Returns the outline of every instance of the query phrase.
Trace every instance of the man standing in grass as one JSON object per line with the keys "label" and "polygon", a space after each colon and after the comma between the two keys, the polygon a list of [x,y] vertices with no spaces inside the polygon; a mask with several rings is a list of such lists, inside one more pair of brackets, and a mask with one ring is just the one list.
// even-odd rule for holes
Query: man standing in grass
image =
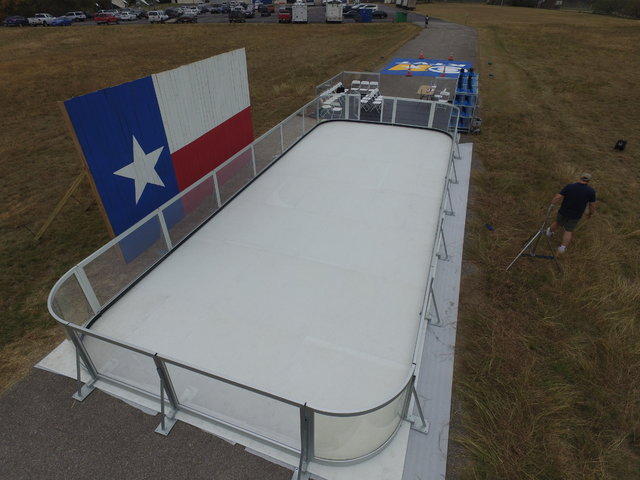
{"label": "man standing in grass", "polygon": [[562,243],[558,249],[558,253],[564,253],[572,238],[572,233],[576,227],[586,208],[588,206],[587,218],[591,218],[595,212],[596,204],[596,193],[594,189],[588,185],[592,177],[590,173],[583,173],[580,177],[579,182],[567,185],[557,194],[553,198],[551,204],[557,204],[561,199],[562,202],[555,221],[546,229],[546,234],[549,238],[561,225],[564,229],[564,233]]}

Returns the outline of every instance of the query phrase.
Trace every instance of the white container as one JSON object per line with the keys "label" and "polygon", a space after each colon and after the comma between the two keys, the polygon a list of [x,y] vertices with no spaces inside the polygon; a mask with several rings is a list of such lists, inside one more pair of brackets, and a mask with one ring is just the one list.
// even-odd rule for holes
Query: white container
{"label": "white container", "polygon": [[306,2],[295,2],[292,7],[292,23],[308,23],[308,19],[307,6]]}
{"label": "white container", "polygon": [[343,19],[343,4],[339,1],[328,1],[326,4],[326,23],[342,23]]}

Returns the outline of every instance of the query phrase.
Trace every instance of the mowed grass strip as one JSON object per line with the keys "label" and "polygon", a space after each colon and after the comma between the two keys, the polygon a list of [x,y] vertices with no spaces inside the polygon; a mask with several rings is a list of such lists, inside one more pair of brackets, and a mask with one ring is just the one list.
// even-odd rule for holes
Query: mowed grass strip
{"label": "mowed grass strip", "polygon": [[0,312],[0,391],[20,377],[61,338],[46,308],[46,298],[54,282],[68,269],[108,240],[105,227],[86,181],[76,192],[41,241],[35,242],[34,236],[77,175],[82,171],[57,102],[242,47],[246,48],[255,132],[257,137],[315,96],[315,85],[344,70],[370,71],[388,59],[389,54],[420,31],[414,25],[245,25],[150,25],[110,27],[78,27],[59,29],[0,29],[0,36],[0,178],[1,203],[0,216]]}
{"label": "mowed grass strip", "polygon": [[[482,135],[473,138],[478,167],[474,169],[465,250],[468,274],[463,281],[455,378],[456,411],[454,440],[465,459],[450,458],[451,479],[640,479],[640,216],[637,209],[640,202],[640,89],[634,87],[640,71],[640,25],[635,21],[571,12],[471,5],[432,4],[419,10],[437,17],[472,26],[478,29]],[[564,273],[558,273],[551,261],[522,259],[507,273],[505,268],[539,227],[552,197],[566,183],[575,182],[582,171],[591,171],[599,202],[597,216],[579,226],[567,254],[560,259]],[[613,146],[620,137],[629,141],[626,151],[614,153]],[[537,253],[549,253],[543,240]]]}

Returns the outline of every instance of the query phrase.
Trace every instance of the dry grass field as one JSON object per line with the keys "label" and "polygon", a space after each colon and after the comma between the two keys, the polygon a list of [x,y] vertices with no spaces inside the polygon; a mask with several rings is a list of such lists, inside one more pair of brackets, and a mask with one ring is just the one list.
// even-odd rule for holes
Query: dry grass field
{"label": "dry grass field", "polygon": [[[463,282],[456,362],[453,444],[450,472],[454,479],[520,480],[527,479],[640,479],[640,227],[638,207],[640,200],[640,91],[636,86],[640,65],[640,26],[639,22],[570,12],[441,3],[418,7],[428,15],[475,27],[478,31],[482,134],[473,138],[476,157],[465,247],[466,274]],[[314,85],[342,70],[369,70],[417,31],[413,25],[339,26],[311,25],[289,28],[251,24],[187,26],[1,30],[0,35],[0,128],[1,253],[0,388],[13,382],[54,344],[59,335],[46,311],[45,298],[53,282],[68,268],[107,240],[104,226],[87,187],[76,194],[40,243],[32,238],[80,168],[55,102],[242,46],[247,48],[256,134],[262,132],[312,97]],[[579,227],[558,274],[551,261],[522,259],[509,273],[504,269],[539,225],[553,194],[583,171],[591,171],[600,202],[596,216]],[[624,153],[612,151],[618,137],[630,141]]]}
{"label": "dry grass field", "polygon": [[49,351],[62,336],[47,312],[46,298],[54,282],[69,268],[108,240],[104,224],[86,183],[75,193],[53,225],[38,242],[34,236],[81,169],[80,164],[57,103],[68,98],[172,68],[240,47],[246,47],[256,137],[314,97],[316,85],[344,70],[370,71],[419,31],[414,25],[378,25],[374,28],[364,28],[360,25],[291,25],[287,26],[247,24],[243,25],[203,25],[92,27],[53,29],[0,29],[0,184],[0,293],[0,391],[23,376],[33,364]]}
{"label": "dry grass field", "polygon": [[[640,90],[634,86],[640,72],[640,22],[571,12],[439,3],[419,8],[433,17],[473,26],[478,30],[482,134],[473,138],[478,165],[474,173],[465,251],[468,274],[463,282],[455,378],[455,450],[462,453],[451,460],[452,479],[640,479],[640,214]],[[538,229],[553,195],[566,183],[574,182],[582,171],[591,171],[599,202],[597,216],[579,226],[569,250],[561,260],[563,274],[556,271],[551,261],[522,259],[508,273],[504,270],[531,234]],[[613,146],[620,137],[629,141],[625,152],[613,152]],[[538,253],[547,253],[543,243]]]}

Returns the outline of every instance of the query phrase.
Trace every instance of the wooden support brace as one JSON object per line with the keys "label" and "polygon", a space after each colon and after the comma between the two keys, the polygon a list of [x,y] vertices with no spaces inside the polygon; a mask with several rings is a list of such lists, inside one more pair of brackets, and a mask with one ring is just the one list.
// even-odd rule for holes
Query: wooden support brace
{"label": "wooden support brace", "polygon": [[39,240],[45,232],[53,222],[56,217],[60,212],[85,177],[85,173],[83,170],[74,180],[63,196],[45,222],[35,236],[35,240]]}

